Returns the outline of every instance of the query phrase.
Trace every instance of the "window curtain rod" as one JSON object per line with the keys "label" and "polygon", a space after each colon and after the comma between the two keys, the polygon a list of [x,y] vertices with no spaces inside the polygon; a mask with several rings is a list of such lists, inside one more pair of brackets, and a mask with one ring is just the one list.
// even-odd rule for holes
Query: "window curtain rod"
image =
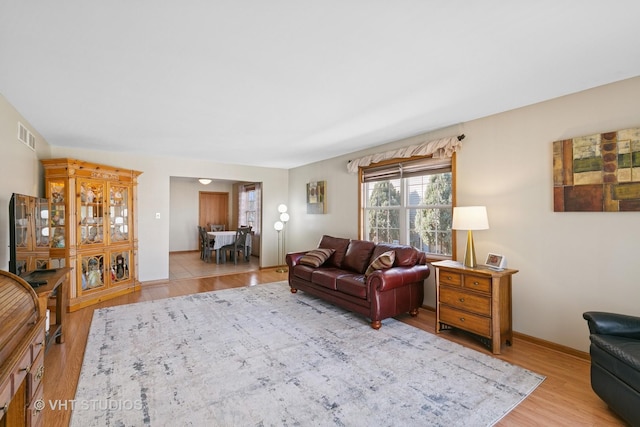
{"label": "window curtain rod", "polygon": [[365,167],[373,163],[377,163],[384,160],[399,158],[409,158],[415,156],[424,156],[431,155],[435,158],[439,158],[452,157],[453,153],[459,150],[463,146],[461,141],[465,138],[465,134],[433,140],[427,142],[381,153],[376,153],[372,154],[348,161],[347,167],[348,173],[357,173],[360,167]]}

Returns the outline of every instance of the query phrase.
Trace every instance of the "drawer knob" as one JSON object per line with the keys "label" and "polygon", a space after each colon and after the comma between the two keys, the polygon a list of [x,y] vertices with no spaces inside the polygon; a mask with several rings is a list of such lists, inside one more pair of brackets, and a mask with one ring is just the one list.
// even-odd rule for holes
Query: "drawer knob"
{"label": "drawer knob", "polygon": [[461,302],[464,302],[466,300],[463,298],[459,298],[460,303]]}
{"label": "drawer knob", "polygon": [[452,280],[452,276],[447,276],[448,281],[449,280]]}
{"label": "drawer knob", "polygon": [[462,317],[458,319],[462,322],[466,321],[465,320],[465,319],[466,318]]}
{"label": "drawer knob", "polygon": [[474,286],[478,286],[479,284],[479,282],[475,281],[473,283]]}
{"label": "drawer knob", "polygon": [[20,368],[19,371],[22,372],[27,372],[28,374],[30,367],[30,365],[29,365],[24,368]]}

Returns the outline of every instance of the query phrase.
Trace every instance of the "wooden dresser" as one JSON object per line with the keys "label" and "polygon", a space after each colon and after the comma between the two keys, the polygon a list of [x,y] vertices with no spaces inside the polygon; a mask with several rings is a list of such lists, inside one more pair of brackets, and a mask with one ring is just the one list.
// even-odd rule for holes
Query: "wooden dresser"
{"label": "wooden dresser", "polygon": [[432,264],[436,269],[436,295],[437,299],[436,318],[436,333],[453,328],[461,329],[476,335],[489,347],[494,354],[501,354],[501,344],[512,345],[512,276],[519,270],[507,269],[498,271],[482,266],[475,268],[468,268],[459,263],[452,261],[440,261]]}
{"label": "wooden dresser", "polygon": [[44,426],[43,411],[45,404],[43,398],[43,385],[45,342],[45,318],[40,314],[38,298],[32,287],[22,279],[11,273],[0,270],[0,427],[27,426]]}

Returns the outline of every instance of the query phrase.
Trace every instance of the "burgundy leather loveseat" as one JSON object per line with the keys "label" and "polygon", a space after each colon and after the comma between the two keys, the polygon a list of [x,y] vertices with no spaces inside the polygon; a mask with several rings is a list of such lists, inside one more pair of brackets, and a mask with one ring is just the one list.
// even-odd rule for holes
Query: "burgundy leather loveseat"
{"label": "burgundy leather loveseat", "polygon": [[384,243],[377,244],[367,241],[332,237],[325,235],[315,250],[287,254],[286,259],[289,268],[288,279],[292,294],[300,290],[324,299],[338,306],[365,316],[371,320],[371,327],[378,330],[381,326],[381,320],[406,312],[415,317],[423,302],[424,290],[424,281],[430,273],[425,254],[410,246],[388,244]]}

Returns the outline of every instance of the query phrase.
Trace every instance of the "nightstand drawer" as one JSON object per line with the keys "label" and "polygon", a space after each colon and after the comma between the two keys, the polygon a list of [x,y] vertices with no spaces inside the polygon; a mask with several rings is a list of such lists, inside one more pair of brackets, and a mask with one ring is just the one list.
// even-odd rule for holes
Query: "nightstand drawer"
{"label": "nightstand drawer", "polygon": [[491,293],[491,279],[487,277],[476,276],[470,275],[464,275],[464,287],[470,289],[481,292]]}
{"label": "nightstand drawer", "polygon": [[469,293],[471,292],[462,292],[456,289],[451,289],[444,286],[440,288],[439,297],[440,303],[449,305],[455,308],[461,309],[482,315],[489,316],[491,315],[491,301],[490,297]]}
{"label": "nightstand drawer", "polygon": [[439,317],[439,322],[455,327],[486,337],[491,338],[491,326],[490,328],[491,318],[476,315],[449,307],[445,306],[440,306]]}
{"label": "nightstand drawer", "polygon": [[444,284],[455,286],[461,286],[462,282],[462,274],[455,273],[448,271],[442,271],[442,269],[439,273],[439,283]]}

